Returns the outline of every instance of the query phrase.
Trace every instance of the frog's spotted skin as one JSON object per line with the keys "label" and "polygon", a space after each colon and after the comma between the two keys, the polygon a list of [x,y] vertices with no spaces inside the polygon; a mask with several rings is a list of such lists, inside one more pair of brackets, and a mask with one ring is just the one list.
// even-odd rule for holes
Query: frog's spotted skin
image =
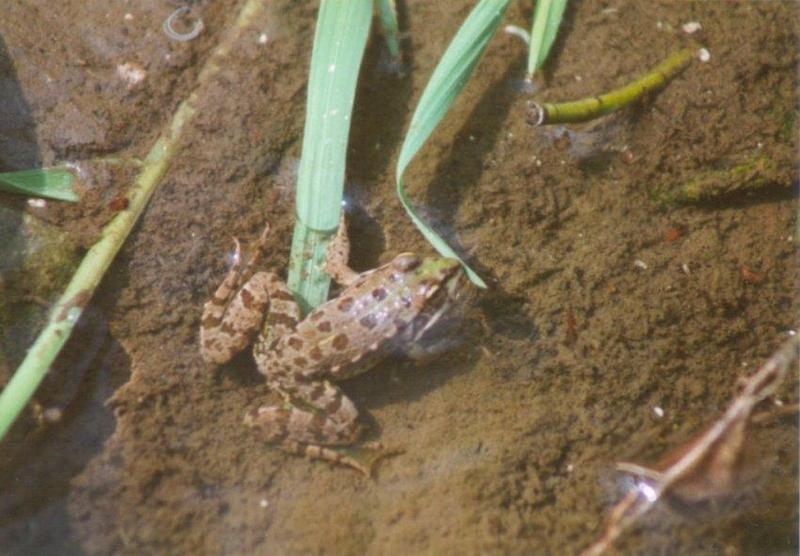
{"label": "frog's spotted skin", "polygon": [[[346,464],[368,473],[368,468],[330,448],[355,443],[359,436],[358,412],[353,403],[332,382],[366,371],[394,345],[412,343],[440,318],[458,292],[463,272],[456,261],[439,257],[422,258],[410,253],[402,254],[380,268],[359,275],[346,266],[349,247],[344,226],[340,226],[339,233],[329,249],[326,270],[339,282],[347,286],[339,296],[320,306],[299,322],[299,310],[285,284],[273,273],[253,271],[258,254],[241,270],[238,260],[212,298],[204,307],[201,335],[201,350],[206,361],[219,364],[227,360],[250,343],[266,312],[264,330],[255,341],[254,356],[259,369],[265,376],[270,387],[282,395],[285,403],[280,406],[264,406],[246,415],[245,422],[261,431],[267,441],[281,443],[284,449]],[[262,234],[259,251],[265,240]]]}

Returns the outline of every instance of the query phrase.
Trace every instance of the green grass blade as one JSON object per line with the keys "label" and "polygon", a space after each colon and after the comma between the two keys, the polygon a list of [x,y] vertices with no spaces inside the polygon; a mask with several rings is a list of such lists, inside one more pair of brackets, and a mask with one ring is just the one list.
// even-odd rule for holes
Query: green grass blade
{"label": "green grass blade", "polygon": [[61,167],[53,167],[0,173],[0,191],[36,197],[41,197],[72,202],[76,202],[80,199],[73,189],[74,176],[71,170]]}
{"label": "green grass blade", "polygon": [[345,171],[346,151],[358,73],[372,20],[373,6],[371,0],[323,0],[319,11],[310,68],[306,116],[296,198],[297,214],[290,259],[288,284],[304,312],[326,300],[331,279],[322,269],[327,241],[337,226],[341,210]]}
{"label": "green grass blade", "polygon": [[555,39],[566,7],[567,0],[537,0],[535,12],[531,30],[527,74],[529,79],[544,63]]}
{"label": "green grass blade", "polygon": [[397,194],[413,222],[425,237],[441,255],[454,258],[460,261],[471,281],[483,289],[487,285],[417,213],[406,195],[402,177],[408,165],[446,113],[466,83],[500,22],[510,0],[480,0],[459,29],[435,69],[419,101],[401,149],[396,174]]}
{"label": "green grass blade", "polygon": [[385,37],[386,43],[391,56],[395,61],[399,61],[401,57],[399,41],[399,30],[395,0],[377,0],[378,12],[382,30]]}

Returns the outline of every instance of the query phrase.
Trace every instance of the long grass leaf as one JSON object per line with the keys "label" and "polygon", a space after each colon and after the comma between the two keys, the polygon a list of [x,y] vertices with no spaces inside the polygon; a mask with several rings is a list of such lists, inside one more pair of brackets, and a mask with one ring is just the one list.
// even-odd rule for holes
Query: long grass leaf
{"label": "long grass leaf", "polygon": [[460,261],[471,281],[484,289],[487,285],[418,214],[405,193],[403,175],[408,165],[446,113],[466,83],[500,22],[510,0],[480,0],[459,29],[435,69],[419,101],[401,149],[396,174],[397,194],[415,225],[440,254]]}
{"label": "long grass leaf", "polygon": [[326,300],[331,279],[322,269],[328,239],[337,226],[341,210],[345,171],[346,151],[351,120],[351,114],[358,74],[371,24],[373,6],[371,0],[323,0],[319,11],[311,61],[306,116],[296,198],[297,215],[291,251],[288,283],[304,312]]}
{"label": "long grass leaf", "polygon": [[566,7],[567,0],[537,0],[531,31],[527,72],[529,78],[543,65],[555,39]]}
{"label": "long grass leaf", "polygon": [[53,168],[42,168],[0,173],[0,191],[37,197],[47,198],[71,202],[76,202],[80,199],[73,189],[74,176],[71,169],[55,167]]}

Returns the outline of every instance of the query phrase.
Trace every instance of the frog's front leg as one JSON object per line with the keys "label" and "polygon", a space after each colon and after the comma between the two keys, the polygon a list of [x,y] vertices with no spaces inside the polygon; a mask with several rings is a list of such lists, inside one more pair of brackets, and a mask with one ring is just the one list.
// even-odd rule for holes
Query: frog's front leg
{"label": "frog's front leg", "polygon": [[257,332],[261,330],[265,315],[269,309],[269,333],[273,336],[293,330],[299,318],[299,310],[289,290],[278,276],[270,272],[255,272],[254,268],[259,259],[269,229],[267,225],[257,245],[253,254],[246,263],[242,266],[240,243],[235,239],[234,263],[223,281],[203,308],[200,331],[200,346],[203,359],[209,363],[218,364],[224,363],[248,346]]}

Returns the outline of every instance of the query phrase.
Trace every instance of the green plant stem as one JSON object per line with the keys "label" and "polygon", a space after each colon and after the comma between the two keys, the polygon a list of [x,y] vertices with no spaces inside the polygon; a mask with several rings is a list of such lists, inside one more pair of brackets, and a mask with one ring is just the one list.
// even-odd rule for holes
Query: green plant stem
{"label": "green plant stem", "polygon": [[572,123],[582,122],[594,119],[634,103],[645,95],[660,88],[686,68],[694,56],[696,49],[688,48],[675,53],[670,56],[663,62],[641,77],[621,88],[613,90],[600,96],[562,103],[551,103],[533,104],[528,119],[531,124],[536,125]]}
{"label": "green plant stem", "polygon": [[762,155],[757,155],[742,163],[727,168],[705,172],[695,176],[674,190],[657,196],[657,199],[663,202],[691,203],[746,191],[754,191],[769,185],[783,183],[788,185],[793,183],[791,170],[787,172],[768,156]]}
{"label": "green plant stem", "polygon": [[51,311],[46,325],[29,350],[27,355],[0,395],[0,441],[30,399],[68,338],[107,269],[135,224],[178,150],[177,146],[182,133],[195,114],[197,102],[197,89],[217,74],[223,59],[239,32],[245,29],[264,9],[262,0],[248,0],[243,7],[229,38],[217,46],[198,76],[198,88],[179,105],[171,121],[152,147],[128,194],[128,207],[118,213],[103,229],[100,240],[89,249],[65,290]]}
{"label": "green plant stem", "polygon": [[340,217],[344,183],[346,155],[352,109],[359,70],[371,24],[373,8],[371,0],[322,0],[318,16],[310,67],[306,116],[296,198],[297,215],[291,250],[288,283],[304,313],[327,299],[330,277],[322,270],[328,240],[336,229]]}

